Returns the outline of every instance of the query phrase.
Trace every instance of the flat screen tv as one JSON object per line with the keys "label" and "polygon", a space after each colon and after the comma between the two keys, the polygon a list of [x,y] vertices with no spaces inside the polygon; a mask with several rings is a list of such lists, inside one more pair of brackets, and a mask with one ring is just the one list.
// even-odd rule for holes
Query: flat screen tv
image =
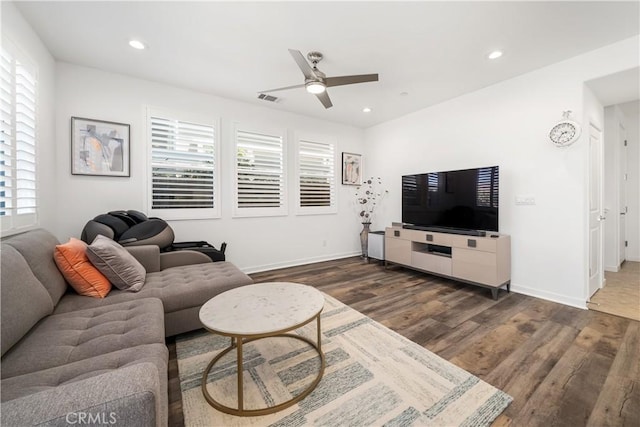
{"label": "flat screen tv", "polygon": [[451,232],[478,231],[498,231],[499,181],[499,170],[498,166],[470,169],[407,175],[402,177],[402,222],[413,228],[435,231]]}

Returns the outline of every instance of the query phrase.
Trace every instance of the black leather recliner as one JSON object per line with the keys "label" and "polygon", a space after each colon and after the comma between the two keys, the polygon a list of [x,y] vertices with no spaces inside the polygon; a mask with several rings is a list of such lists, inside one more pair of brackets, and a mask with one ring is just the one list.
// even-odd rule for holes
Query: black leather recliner
{"label": "black leather recliner", "polygon": [[225,261],[225,255],[226,243],[222,242],[220,251],[206,241],[180,242],[174,242],[175,236],[173,231],[167,222],[159,218],[148,218],[144,213],[133,210],[110,211],[109,213],[96,216],[93,220],[88,221],[81,233],[81,239],[89,244],[100,234],[110,238],[124,246],[155,245],[159,247],[161,252],[166,252],[182,250],[193,250],[201,252],[207,255],[214,261]]}

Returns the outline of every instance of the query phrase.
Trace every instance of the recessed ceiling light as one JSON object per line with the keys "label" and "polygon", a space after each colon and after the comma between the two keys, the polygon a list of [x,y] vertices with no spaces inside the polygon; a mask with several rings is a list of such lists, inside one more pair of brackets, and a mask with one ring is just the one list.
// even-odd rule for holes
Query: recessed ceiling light
{"label": "recessed ceiling light", "polygon": [[142,50],[146,48],[145,44],[138,40],[133,39],[129,41],[129,45],[133,48],[140,50]]}
{"label": "recessed ceiling light", "polygon": [[488,54],[488,58],[491,59],[496,59],[502,56],[504,52],[497,50]]}
{"label": "recessed ceiling light", "polygon": [[372,111],[371,108],[367,107],[365,107],[361,110],[365,113],[368,113]]}

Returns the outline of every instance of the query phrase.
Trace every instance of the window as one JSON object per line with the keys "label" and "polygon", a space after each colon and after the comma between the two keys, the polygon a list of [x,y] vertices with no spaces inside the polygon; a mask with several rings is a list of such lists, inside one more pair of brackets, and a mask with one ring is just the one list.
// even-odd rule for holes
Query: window
{"label": "window", "polygon": [[1,112],[0,169],[0,220],[3,232],[17,231],[38,225],[36,157],[37,123],[37,81],[35,68],[22,58],[18,51],[3,40],[0,63],[0,108]]}
{"label": "window", "polygon": [[150,209],[153,214],[168,219],[191,219],[219,217],[219,166],[219,160],[216,127],[212,120],[186,120],[182,118],[176,118],[176,114],[150,111],[148,117],[150,152],[151,188]]}
{"label": "window", "polygon": [[297,183],[298,187],[297,196],[298,203],[297,207],[298,213],[302,214],[337,213],[335,170],[336,172],[336,152],[335,143],[327,142],[321,142],[312,138],[299,138],[297,148]]}
{"label": "window", "polygon": [[498,197],[499,187],[499,182],[498,167],[490,167],[488,168],[482,168],[478,169],[477,182],[477,206],[482,207],[488,207],[497,208],[499,201]]}
{"label": "window", "polygon": [[235,126],[235,146],[236,150],[235,171],[235,197],[234,216],[256,216],[287,215],[287,209],[285,185],[286,181],[284,139],[283,132],[267,132],[259,130],[251,130],[245,127]]}
{"label": "window", "polygon": [[428,192],[432,192],[437,193],[439,190],[439,174],[437,173],[428,173],[427,176],[427,184]]}

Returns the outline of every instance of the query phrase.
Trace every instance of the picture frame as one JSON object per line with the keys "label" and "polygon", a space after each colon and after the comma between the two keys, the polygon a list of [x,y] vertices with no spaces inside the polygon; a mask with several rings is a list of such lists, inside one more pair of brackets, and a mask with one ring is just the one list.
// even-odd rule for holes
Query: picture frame
{"label": "picture frame", "polygon": [[77,117],[71,117],[71,175],[105,176],[114,177],[130,177],[130,125],[121,123]]}
{"label": "picture frame", "polygon": [[362,185],[362,155],[354,153],[342,152],[342,185],[353,185],[357,186]]}

